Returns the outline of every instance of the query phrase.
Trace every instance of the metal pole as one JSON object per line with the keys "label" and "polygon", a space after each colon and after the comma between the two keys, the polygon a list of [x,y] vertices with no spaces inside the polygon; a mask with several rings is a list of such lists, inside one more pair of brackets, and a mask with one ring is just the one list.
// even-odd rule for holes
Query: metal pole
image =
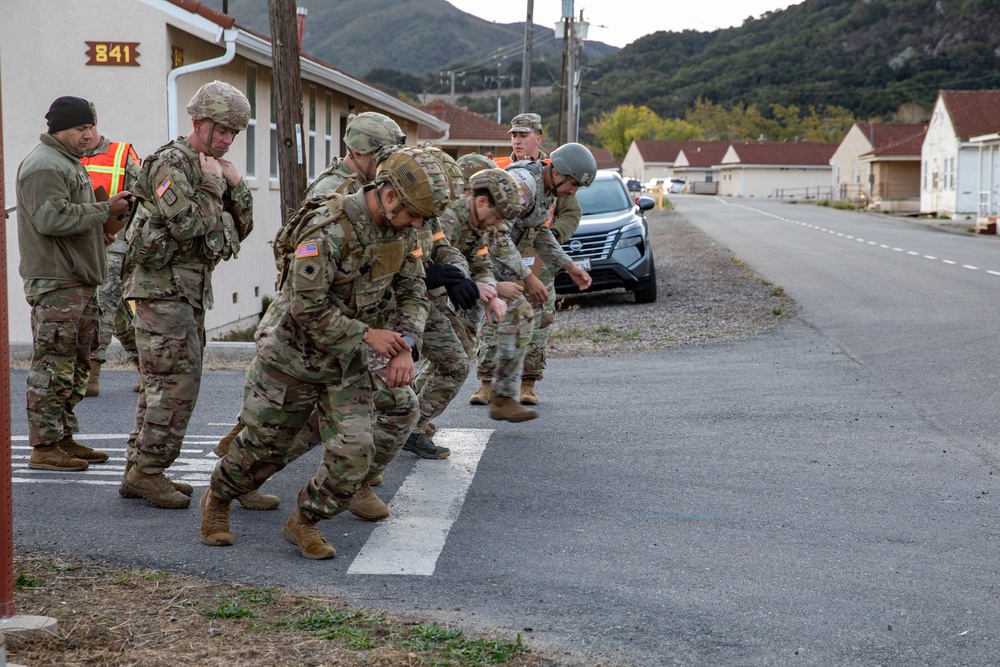
{"label": "metal pole", "polygon": [[9,330],[8,315],[8,287],[6,257],[6,224],[7,220],[5,190],[2,109],[2,92],[0,92],[0,206],[0,247],[0,619],[9,619],[15,614],[15,606],[13,588],[13,519],[12,496],[12,463]]}
{"label": "metal pole", "polygon": [[526,113],[530,111],[532,53],[533,39],[533,0],[527,0],[527,12],[525,26],[525,40],[523,53],[521,94],[520,109],[520,113]]}
{"label": "metal pole", "polygon": [[564,119],[564,114],[566,103],[568,47],[570,38],[570,28],[572,16],[567,17],[563,17],[563,55],[561,79],[560,92],[560,100],[557,130],[557,146],[562,145],[563,141]]}
{"label": "metal pole", "polygon": [[576,25],[572,16],[569,20],[569,27],[568,32],[569,38],[569,55],[567,67],[568,90],[567,95],[568,99],[567,110],[567,128],[566,132],[567,142],[577,142],[575,130],[576,124],[576,94],[577,86],[576,82],[577,70],[576,64],[577,60],[577,50]]}

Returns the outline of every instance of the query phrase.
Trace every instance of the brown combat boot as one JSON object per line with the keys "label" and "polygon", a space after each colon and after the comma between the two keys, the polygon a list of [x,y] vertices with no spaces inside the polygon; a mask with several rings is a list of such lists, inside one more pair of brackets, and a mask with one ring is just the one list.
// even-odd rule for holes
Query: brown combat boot
{"label": "brown combat boot", "polygon": [[280,498],[274,495],[264,494],[257,490],[238,496],[237,500],[241,506],[248,510],[263,511],[277,510],[280,505]]}
{"label": "brown combat boot", "polygon": [[101,362],[92,360],[90,363],[90,373],[85,392],[85,397],[98,397],[100,389],[99,386],[99,381],[101,370]]}
{"label": "brown combat boot", "polygon": [[33,447],[29,460],[28,468],[39,470],[47,470],[69,472],[86,470],[90,464],[86,461],[72,456],[63,451],[58,445],[41,445]]}
{"label": "brown combat boot", "polygon": [[144,498],[155,507],[166,509],[183,509],[189,506],[190,498],[176,489],[168,478],[162,473],[151,475],[142,472],[137,466],[133,465],[126,473],[121,486],[120,495],[133,498],[138,497]]}
{"label": "brown combat boot", "polygon": [[359,518],[368,521],[380,521],[389,517],[390,511],[387,505],[373,493],[370,487],[370,483],[367,482],[362,484],[353,497],[349,508],[350,512]]}
{"label": "brown combat boot", "polygon": [[228,546],[234,544],[234,536],[230,529],[230,512],[231,500],[222,500],[213,495],[210,486],[203,496],[200,504],[201,508],[201,517],[200,532],[201,540],[204,544],[212,546]]}
{"label": "brown combat boot", "polygon": [[437,430],[436,425],[432,422],[428,422],[425,428],[424,433],[427,437],[432,438],[435,434]]}
{"label": "brown combat boot", "polygon": [[[142,498],[145,497],[134,491],[131,487],[126,484],[125,479],[128,475],[129,470],[135,465],[132,461],[126,461],[126,465],[122,483],[120,484],[119,491],[120,496],[124,498]],[[172,480],[168,480],[175,490],[190,498],[193,494],[193,486],[184,482]]]}
{"label": "brown combat boot", "polygon": [[369,486],[378,486],[382,484],[383,478],[382,473],[367,482]]}
{"label": "brown combat boot", "polygon": [[503,420],[515,423],[531,420],[536,418],[538,414],[535,410],[524,407],[511,397],[505,397],[494,395],[490,403],[490,417],[494,420]]}
{"label": "brown combat boot", "polygon": [[309,559],[324,559],[333,558],[336,554],[335,548],[327,542],[316,526],[316,522],[305,517],[297,507],[279,533],[288,542],[299,547],[302,555]]}
{"label": "brown combat boot", "polygon": [[488,380],[483,380],[481,386],[469,399],[469,403],[473,405],[489,405],[493,394],[491,387],[491,382]]}
{"label": "brown combat boot", "polygon": [[213,451],[215,455],[221,458],[227,454],[232,442],[238,435],[242,431],[243,427],[242,423],[238,422],[233,429],[221,439]]}
{"label": "brown combat boot", "polygon": [[538,405],[538,397],[534,387],[536,381],[532,380],[522,380],[520,390],[520,394],[519,398],[522,405]]}
{"label": "brown combat boot", "polygon": [[108,460],[109,454],[103,451],[92,449],[81,444],[75,441],[71,436],[67,436],[56,443],[61,450],[72,457],[86,461],[89,463],[101,463]]}

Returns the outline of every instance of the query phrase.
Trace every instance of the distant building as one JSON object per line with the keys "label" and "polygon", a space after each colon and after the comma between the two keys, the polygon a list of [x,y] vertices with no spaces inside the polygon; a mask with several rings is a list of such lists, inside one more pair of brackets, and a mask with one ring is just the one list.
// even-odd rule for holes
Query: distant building
{"label": "distant building", "polygon": [[893,213],[914,214],[919,212],[920,200],[920,186],[921,152],[926,130],[926,126],[921,126],[919,133],[898,141],[890,141],[869,152],[859,156],[859,164],[863,171],[870,174],[868,190],[860,192],[858,200],[869,209]]}
{"label": "distant building", "polygon": [[[871,155],[875,152],[891,150],[898,155],[898,150],[892,150],[904,141],[913,149],[911,141],[916,136],[922,137],[926,129],[926,125],[865,122],[855,124],[848,132],[838,146],[831,159],[832,173],[832,198],[836,200],[844,200],[867,205],[876,193],[878,176],[871,170],[875,163],[871,159],[863,160],[862,156]],[[913,184],[919,195],[919,173],[920,147],[919,142],[916,146],[916,179]]]}
{"label": "distant building", "polygon": [[448,126],[446,131],[423,124],[418,127],[416,137],[418,142],[430,142],[455,158],[472,153],[477,153],[494,157],[509,156],[511,149],[509,127],[497,123],[493,120],[464,108],[436,99],[420,107],[422,111],[435,117]]}
{"label": "distant building", "polygon": [[958,91],[941,90],[933,109],[926,136],[922,144],[921,161],[920,213],[954,217],[975,217],[979,210],[980,142],[971,141],[973,137],[988,135],[1000,128],[1000,90]]}
{"label": "distant building", "polygon": [[[47,129],[44,116],[52,100],[68,94],[92,100],[98,110],[98,129],[111,139],[132,142],[142,158],[170,139],[190,132],[191,124],[184,107],[201,84],[217,79],[233,84],[247,95],[253,108],[250,127],[237,138],[228,157],[244,175],[254,196],[255,230],[242,246],[238,259],[220,264],[213,277],[215,304],[205,317],[209,336],[234,328],[256,324],[263,298],[275,292],[275,270],[271,242],[281,219],[271,41],[238,25],[233,17],[218,12],[195,0],[106,0],[98,7],[59,0],[22,0],[4,3],[0,32],[0,60],[3,64],[3,123],[6,206],[14,205],[17,166]],[[342,139],[348,114],[371,110],[383,113],[396,120],[408,136],[415,137],[420,123],[445,134],[448,124],[313,57],[301,57],[305,141],[301,153],[309,176],[319,173],[333,157],[346,155]],[[9,341],[30,342],[30,314],[19,275],[15,212],[5,224],[8,255]]]}
{"label": "distant building", "polygon": [[620,172],[621,170],[621,163],[615,160],[609,150],[602,148],[590,148],[590,149],[596,160],[598,169],[613,169]]}
{"label": "distant building", "polygon": [[716,165],[720,164],[731,144],[727,142],[715,142],[711,145],[698,145],[686,147],[681,149],[675,161],[673,175],[686,181],[685,190],[690,193],[701,194],[713,194],[717,192],[717,180]]}
{"label": "distant building", "polygon": [[621,164],[623,176],[645,183],[657,178],[669,179],[674,176],[675,165],[680,152],[686,149],[689,153],[700,149],[727,148],[730,142],[713,141],[637,140],[632,142]]}
{"label": "distant building", "polygon": [[731,144],[716,169],[719,176],[719,194],[725,196],[788,199],[806,199],[829,198],[831,190],[831,171],[830,160],[838,145],[830,143],[794,142],[750,142]]}

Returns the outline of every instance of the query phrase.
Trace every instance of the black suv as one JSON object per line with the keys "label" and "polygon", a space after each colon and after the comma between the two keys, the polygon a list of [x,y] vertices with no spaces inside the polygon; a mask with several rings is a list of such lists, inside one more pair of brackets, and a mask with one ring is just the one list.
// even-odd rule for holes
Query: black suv
{"label": "black suv", "polygon": [[[593,282],[588,292],[618,288],[633,292],[636,303],[650,303],[656,300],[656,280],[653,253],[644,212],[655,207],[655,200],[641,195],[634,200],[618,172],[601,170],[589,187],[579,189],[577,194],[582,210],[582,219],[577,232],[561,246],[577,264],[589,272]],[[575,293],[579,290],[565,272],[559,272],[555,282],[557,293]]]}

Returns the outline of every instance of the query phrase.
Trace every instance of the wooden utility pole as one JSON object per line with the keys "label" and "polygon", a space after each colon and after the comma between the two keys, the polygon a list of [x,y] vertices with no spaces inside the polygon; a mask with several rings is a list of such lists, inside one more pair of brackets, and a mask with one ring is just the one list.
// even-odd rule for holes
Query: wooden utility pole
{"label": "wooden utility pole", "polygon": [[6,226],[7,220],[5,191],[2,110],[0,102],[0,619],[9,619],[14,615],[15,607],[13,592],[13,546],[12,463],[9,333],[8,314],[8,286],[6,260]]}
{"label": "wooden utility pole", "polygon": [[527,12],[525,26],[525,32],[521,78],[522,78],[520,109],[520,113],[525,113],[530,112],[531,80],[532,53],[533,37],[533,0],[527,0]]}
{"label": "wooden utility pole", "polygon": [[307,183],[304,155],[303,116],[299,36],[296,0],[268,0],[274,66],[273,73],[277,118],[279,175],[282,217],[282,223],[298,208],[303,198]]}

